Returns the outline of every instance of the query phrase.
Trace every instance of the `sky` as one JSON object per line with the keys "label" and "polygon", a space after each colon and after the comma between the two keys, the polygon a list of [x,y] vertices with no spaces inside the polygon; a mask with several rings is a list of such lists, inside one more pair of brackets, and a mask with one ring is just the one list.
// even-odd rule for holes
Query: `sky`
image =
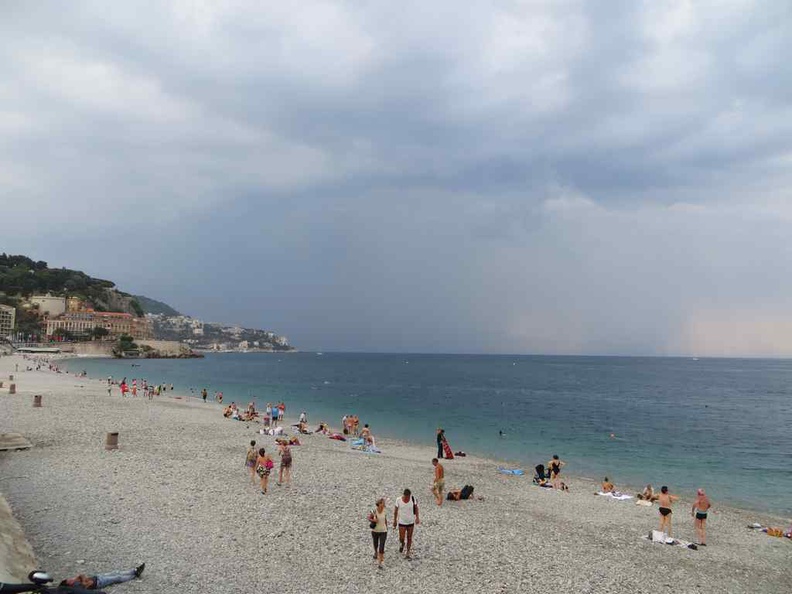
{"label": "sky", "polygon": [[161,300],[196,318],[275,330],[302,350],[475,353],[792,357],[792,28],[792,5],[787,0],[501,1],[368,2],[187,0],[130,2],[8,0],[0,3],[0,251],[22,254],[112,280],[123,290]]}

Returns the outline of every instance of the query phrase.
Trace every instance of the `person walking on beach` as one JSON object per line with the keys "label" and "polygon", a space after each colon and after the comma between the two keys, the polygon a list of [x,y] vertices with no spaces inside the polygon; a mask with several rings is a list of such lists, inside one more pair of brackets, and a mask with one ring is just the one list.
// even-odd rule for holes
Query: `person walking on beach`
{"label": "person walking on beach", "polygon": [[711,503],[703,489],[699,488],[697,491],[697,497],[691,509],[691,514],[694,518],[694,526],[698,541],[699,546],[706,546],[706,523],[708,511],[711,507]]}
{"label": "person walking on beach", "polygon": [[444,467],[435,457],[432,461],[435,470],[432,491],[435,497],[438,506],[442,506],[444,485]]}
{"label": "person walking on beach", "polygon": [[662,486],[660,495],[657,498],[660,516],[660,525],[659,530],[671,538],[671,528],[672,504],[678,500],[678,496],[670,494],[667,486]]}
{"label": "person walking on beach", "polygon": [[372,536],[374,551],[374,557],[378,562],[378,568],[383,570],[385,544],[387,537],[387,513],[385,509],[385,498],[379,498],[375,504],[375,509],[368,514]]}
{"label": "person walking on beach", "polygon": [[266,453],[264,448],[259,448],[258,455],[256,462],[256,471],[260,478],[261,495],[267,494],[269,476],[270,476],[274,464],[270,456]]}
{"label": "person walking on beach", "polygon": [[201,393],[204,404],[205,403],[207,402],[207,392],[206,388],[204,388]]}
{"label": "person walking on beach", "polygon": [[443,459],[444,453],[443,443],[445,439],[444,432],[443,428],[438,428],[436,437],[437,445],[437,459]]}
{"label": "person walking on beach", "polygon": [[[400,553],[404,552],[407,559],[411,559],[411,550],[414,530],[415,526],[420,524],[419,511],[417,502],[411,493],[411,489],[404,489],[402,497],[397,500],[394,511],[393,527],[399,529]],[[405,549],[405,537],[406,539],[406,552]]]}
{"label": "person walking on beach", "polygon": [[290,483],[290,475],[292,463],[292,455],[288,443],[282,443],[279,447],[279,451],[281,458],[278,481],[279,486],[284,483]]}
{"label": "person walking on beach", "polygon": [[250,446],[247,451],[245,463],[247,470],[250,475],[251,481],[255,486],[256,478],[256,466],[257,454],[255,446],[257,445],[255,440],[250,440]]}
{"label": "person walking on beach", "polygon": [[552,460],[548,461],[547,466],[550,472],[551,482],[554,489],[561,489],[562,484],[560,476],[561,468],[565,466],[565,462],[561,460],[557,454],[552,456]]}

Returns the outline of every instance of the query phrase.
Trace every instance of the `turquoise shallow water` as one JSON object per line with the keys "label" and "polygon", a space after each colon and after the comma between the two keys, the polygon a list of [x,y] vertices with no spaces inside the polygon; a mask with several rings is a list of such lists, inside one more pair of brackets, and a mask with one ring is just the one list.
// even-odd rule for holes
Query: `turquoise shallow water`
{"label": "turquoise shallow water", "polygon": [[299,353],[295,354],[214,354],[198,360],[141,360],[136,368],[128,361],[100,359],[73,359],[65,365],[72,371],[86,370],[91,376],[133,377],[174,384],[177,391],[223,390],[226,402],[285,401],[289,417],[307,409],[312,426],[322,419],[337,427],[344,412],[354,412],[371,425],[376,434],[433,444],[436,427],[444,427],[452,448],[517,462],[528,470],[557,452],[567,463],[568,473],[596,478],[608,475],[618,485],[668,484],[672,491],[690,494],[698,487],[705,487],[714,501],[792,516],[792,361],[661,358],[424,355]]}

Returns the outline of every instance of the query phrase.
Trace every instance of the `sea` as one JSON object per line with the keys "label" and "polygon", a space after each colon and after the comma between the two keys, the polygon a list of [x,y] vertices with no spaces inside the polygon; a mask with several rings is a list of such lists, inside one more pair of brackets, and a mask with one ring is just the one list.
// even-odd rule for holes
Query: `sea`
{"label": "sea", "polygon": [[228,353],[208,354],[204,359],[154,360],[70,359],[63,365],[72,372],[86,371],[91,377],[144,378],[151,383],[174,383],[175,392],[197,396],[206,387],[211,399],[216,391],[223,391],[225,403],[255,401],[260,409],[270,402],[285,401],[290,419],[306,410],[312,428],[322,421],[339,428],[342,415],[354,412],[376,435],[434,446],[437,427],[444,427],[451,449],[493,458],[506,466],[523,468],[527,474],[557,453],[567,464],[566,473],[600,480],[607,475],[619,488],[637,489],[648,483],[692,498],[696,488],[704,487],[714,502],[792,517],[792,361],[748,359],[394,354],[329,353]]}

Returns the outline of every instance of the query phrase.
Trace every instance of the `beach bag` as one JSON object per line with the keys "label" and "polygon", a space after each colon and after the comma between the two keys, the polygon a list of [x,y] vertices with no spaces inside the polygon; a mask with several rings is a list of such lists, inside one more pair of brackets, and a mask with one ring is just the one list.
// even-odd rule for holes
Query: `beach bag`
{"label": "beach bag", "polygon": [[274,464],[272,460],[271,459],[267,459],[265,463],[265,469],[270,470],[274,467]]}
{"label": "beach bag", "polygon": [[371,530],[375,529],[377,524],[376,519],[376,512],[371,512],[369,515],[369,526]]}

